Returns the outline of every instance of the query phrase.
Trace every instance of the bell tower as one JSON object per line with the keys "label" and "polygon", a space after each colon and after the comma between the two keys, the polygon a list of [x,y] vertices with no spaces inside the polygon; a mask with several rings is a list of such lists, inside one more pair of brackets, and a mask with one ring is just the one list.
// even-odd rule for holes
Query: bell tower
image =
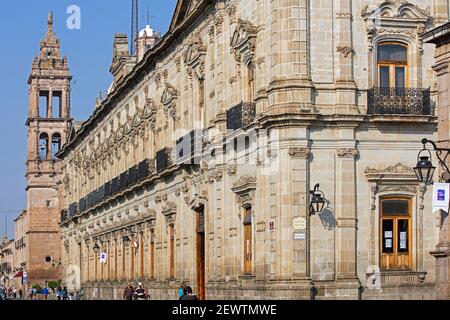
{"label": "bell tower", "polygon": [[60,57],[60,40],[56,38],[53,28],[53,16],[51,12],[48,17],[46,38],[40,42],[40,54],[34,58],[31,73],[28,80],[29,90],[29,111],[26,124],[27,128],[27,146],[28,150],[26,166],[28,227],[27,238],[27,260],[26,271],[28,271],[29,284],[45,284],[45,280],[56,280],[60,278],[59,270],[60,250],[59,228],[61,204],[59,190],[61,183],[61,163],[56,156],[68,135],[68,129],[72,120],[70,116],[70,83],[72,78],[69,72],[67,57]]}

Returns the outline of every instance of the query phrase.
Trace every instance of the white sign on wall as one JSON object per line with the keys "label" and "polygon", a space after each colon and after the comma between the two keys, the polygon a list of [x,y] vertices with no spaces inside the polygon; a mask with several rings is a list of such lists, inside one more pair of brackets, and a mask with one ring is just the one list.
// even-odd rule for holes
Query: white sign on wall
{"label": "white sign on wall", "polygon": [[439,210],[444,210],[442,211],[448,212],[449,208],[449,202],[450,184],[446,183],[434,183],[433,188],[433,203],[432,201],[433,208],[433,212],[435,212]]}
{"label": "white sign on wall", "polygon": [[106,264],[107,262],[107,253],[100,253],[99,258],[100,263],[102,263]]}

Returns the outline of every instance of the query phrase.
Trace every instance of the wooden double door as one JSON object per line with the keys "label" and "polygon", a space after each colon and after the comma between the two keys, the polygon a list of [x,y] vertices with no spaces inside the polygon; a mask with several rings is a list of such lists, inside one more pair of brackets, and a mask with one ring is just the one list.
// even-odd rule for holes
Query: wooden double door
{"label": "wooden double door", "polygon": [[380,239],[380,268],[383,270],[408,270],[412,268],[411,240],[411,199],[393,198],[385,198],[381,200]]}

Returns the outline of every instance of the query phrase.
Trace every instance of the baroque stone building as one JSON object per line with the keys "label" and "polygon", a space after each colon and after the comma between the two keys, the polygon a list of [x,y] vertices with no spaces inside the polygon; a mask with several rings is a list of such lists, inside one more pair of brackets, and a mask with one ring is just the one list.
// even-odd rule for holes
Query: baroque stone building
{"label": "baroque stone building", "polygon": [[[436,44],[435,64],[433,67],[437,76],[438,87],[439,111],[438,116],[439,124],[438,137],[439,147],[444,148],[450,148],[450,134],[449,127],[450,116],[449,111],[450,103],[449,94],[450,90],[449,85],[449,76],[450,72],[449,68],[450,58],[450,23],[446,23],[424,34],[422,38],[426,42]],[[447,214],[443,213],[442,217],[438,224],[440,228],[439,241],[436,245],[436,249],[431,253],[436,259],[436,299],[450,299],[450,222]],[[447,166],[450,165],[447,158]],[[446,171],[441,169],[443,174]]]}
{"label": "baroque stone building", "polygon": [[[188,281],[202,299],[310,299],[310,292],[317,292],[317,299],[435,298],[435,260],[429,252],[435,249],[439,231],[432,213],[430,188],[417,182],[413,169],[422,138],[437,138],[437,93],[433,69],[433,45],[424,44],[420,36],[426,31],[449,20],[447,0],[412,1],[346,0],[322,1],[286,0],[179,0],[168,33],[139,59],[129,56],[125,35],[115,35],[113,67],[114,81],[105,99],[99,103],[89,120],[71,129],[68,142],[58,155],[63,163],[62,257],[69,286],[79,274],[80,284],[91,298],[120,300],[126,281],[143,281],[154,299],[176,299],[180,281]],[[310,212],[311,191],[317,183],[327,202],[320,214]]]}
{"label": "baroque stone building", "polygon": [[27,207],[19,219],[20,225],[16,225],[17,232],[21,234],[20,243],[22,259],[21,266],[22,270],[27,272],[29,284],[38,284],[42,286],[49,280],[58,280],[60,276],[60,237],[59,228],[61,205],[60,195],[61,175],[61,162],[56,156],[66,138],[71,121],[70,114],[70,83],[72,78],[69,71],[67,58],[60,55],[60,40],[56,38],[53,28],[53,16],[50,12],[47,24],[48,28],[45,39],[40,43],[40,54],[34,58],[31,73],[28,80],[29,90],[29,111],[27,121],[27,146],[28,150],[26,166],[27,192]]}

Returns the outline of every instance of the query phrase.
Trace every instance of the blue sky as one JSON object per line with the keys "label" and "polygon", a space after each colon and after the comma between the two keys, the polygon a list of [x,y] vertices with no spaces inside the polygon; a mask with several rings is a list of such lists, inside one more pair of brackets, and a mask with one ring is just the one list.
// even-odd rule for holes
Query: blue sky
{"label": "blue sky", "polygon": [[[63,55],[67,55],[73,77],[71,103],[73,117],[77,120],[87,119],[94,108],[96,95],[101,91],[105,92],[112,80],[108,70],[112,60],[112,45],[115,32],[125,32],[129,34],[131,27],[131,0],[70,0],[19,0],[3,2],[0,12],[0,112],[0,236],[5,232],[4,212],[20,210],[26,207],[25,189],[26,129],[25,124],[28,108],[28,92],[27,79],[31,70],[31,66],[34,55],[38,53],[40,40],[45,37],[48,12],[54,11],[54,29],[61,42]],[[152,17],[151,27],[163,34],[167,31],[177,0],[139,0],[140,29],[146,25],[147,6]],[[70,30],[65,26],[69,15],[65,12],[70,5],[78,5],[81,10],[81,30]],[[9,212],[7,225],[9,237],[13,236],[13,220],[17,214]]]}

